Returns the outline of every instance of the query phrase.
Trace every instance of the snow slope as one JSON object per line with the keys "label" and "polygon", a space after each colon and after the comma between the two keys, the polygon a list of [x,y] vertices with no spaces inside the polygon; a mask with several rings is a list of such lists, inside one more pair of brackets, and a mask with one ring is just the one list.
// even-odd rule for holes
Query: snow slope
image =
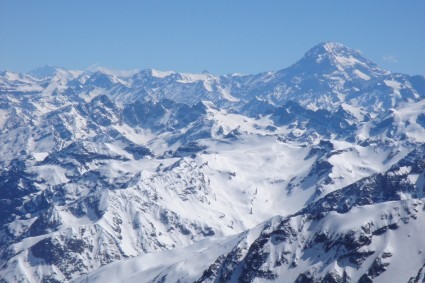
{"label": "snow slope", "polygon": [[[111,264],[77,280],[75,282],[154,282],[222,282],[327,282],[371,282],[417,282],[423,275],[425,241],[423,239],[425,215],[425,189],[423,181],[417,182],[419,178],[424,178],[424,147],[422,146],[395,165],[383,175],[379,174],[362,180],[337,192],[342,203],[352,201],[348,207],[336,205],[331,193],[322,200],[311,204],[299,212],[286,217],[275,217],[253,228],[235,236],[219,239],[202,241],[185,248],[145,255],[133,259]],[[390,188],[373,181],[382,177],[392,181],[395,186]],[[360,196],[352,187],[361,188]],[[330,205],[323,205],[328,201]]]}

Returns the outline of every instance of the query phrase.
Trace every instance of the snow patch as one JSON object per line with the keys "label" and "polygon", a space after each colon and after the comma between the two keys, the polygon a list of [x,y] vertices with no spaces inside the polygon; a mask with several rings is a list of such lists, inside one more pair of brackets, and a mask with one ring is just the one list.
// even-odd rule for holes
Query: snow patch
{"label": "snow patch", "polygon": [[393,80],[384,80],[384,83],[388,86],[393,89],[393,91],[396,95],[400,97],[401,96],[400,94],[400,90],[402,86],[400,82]]}
{"label": "snow patch", "polygon": [[9,112],[7,110],[1,109],[0,110],[0,129],[3,128],[9,116]]}
{"label": "snow patch", "polygon": [[153,69],[152,70],[152,76],[156,77],[157,78],[162,78],[162,79],[174,74],[176,73],[173,71],[160,71]]}
{"label": "snow patch", "polygon": [[360,78],[364,80],[369,80],[371,79],[370,76],[367,75],[360,71],[356,69],[355,71],[354,69],[354,74],[358,76]]}
{"label": "snow patch", "polygon": [[32,154],[35,160],[38,161],[42,161],[50,154],[47,152],[33,152]]}

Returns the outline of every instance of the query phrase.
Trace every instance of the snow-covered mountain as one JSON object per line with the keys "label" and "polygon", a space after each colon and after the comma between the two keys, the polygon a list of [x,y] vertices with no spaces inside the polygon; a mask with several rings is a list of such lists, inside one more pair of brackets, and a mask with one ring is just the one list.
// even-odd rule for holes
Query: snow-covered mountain
{"label": "snow-covered mountain", "polygon": [[112,264],[78,280],[90,282],[120,281],[125,282],[213,282],[314,282],[422,282],[424,278],[425,243],[423,239],[425,215],[424,159],[425,147],[421,146],[384,173],[373,175],[335,192],[329,194],[294,214],[285,217],[277,216],[255,227],[237,235],[217,240],[205,240],[185,248],[152,254],[147,254],[133,259]]}
{"label": "snow-covered mountain", "polygon": [[382,69],[359,53],[340,44],[326,42],[313,47],[301,60],[286,69],[252,75],[187,74],[152,70],[116,72],[100,68],[88,71],[72,71],[50,66],[39,68],[25,74],[6,71],[0,74],[0,279],[6,282],[106,281],[194,282],[261,281],[334,282],[388,282],[388,278],[397,278],[396,282],[420,282],[424,275],[423,207],[424,203],[425,77],[391,73]]}

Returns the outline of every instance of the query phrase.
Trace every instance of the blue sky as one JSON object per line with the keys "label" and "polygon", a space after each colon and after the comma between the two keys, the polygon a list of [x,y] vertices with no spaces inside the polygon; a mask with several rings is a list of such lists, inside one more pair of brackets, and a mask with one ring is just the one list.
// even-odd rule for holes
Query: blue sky
{"label": "blue sky", "polygon": [[359,50],[367,57],[388,70],[405,73],[425,75],[425,0],[398,1],[382,0],[331,1],[237,0],[169,0],[144,1],[114,0],[62,0],[0,0],[0,69],[27,71],[39,66],[49,64],[72,69],[84,69],[92,65],[99,65],[114,69],[140,69],[151,68],[184,72],[200,72],[207,70],[216,74],[224,74],[236,72],[251,73],[285,68],[297,61],[309,49],[322,41],[335,41]]}

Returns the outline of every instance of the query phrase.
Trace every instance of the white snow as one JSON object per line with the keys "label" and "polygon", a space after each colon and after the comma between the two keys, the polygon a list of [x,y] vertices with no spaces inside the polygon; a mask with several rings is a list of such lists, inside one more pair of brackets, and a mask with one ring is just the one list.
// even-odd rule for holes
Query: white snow
{"label": "white snow", "polygon": [[353,71],[355,75],[356,75],[360,78],[364,80],[369,80],[371,79],[370,76],[367,75],[360,71],[356,69],[356,70]]}
{"label": "white snow", "polygon": [[[357,267],[346,266],[349,275],[355,282],[367,271],[376,257],[391,252],[391,257],[381,259],[390,263],[387,267],[387,271],[374,279],[377,282],[404,282],[416,273],[422,266],[425,260],[424,250],[425,243],[421,237],[425,231],[424,224],[425,216],[423,211],[418,212],[417,218],[411,219],[409,223],[404,223],[400,220],[406,216],[404,210],[413,205],[423,205],[423,202],[416,203],[411,201],[386,203],[356,208],[345,214],[331,212],[317,224],[308,224],[304,227],[301,217],[293,218],[290,222],[292,227],[299,227],[299,242],[282,246],[278,244],[271,246],[268,256],[271,261],[274,254],[289,253],[299,257],[298,251],[309,248],[304,246],[308,239],[314,236],[316,232],[326,232],[332,238],[351,231],[357,233],[361,232],[361,227],[371,226],[372,231],[396,222],[400,226],[397,230],[388,232],[383,235],[376,235],[371,238],[371,243],[358,250],[365,252],[372,251],[374,255],[366,258],[364,263]],[[73,282],[124,282],[150,282],[154,279],[166,275],[167,282],[177,282],[182,280],[191,282],[201,278],[202,272],[215,262],[219,256],[226,255],[237,246],[248,247],[253,241],[259,237],[261,230],[266,228],[264,223],[249,231],[222,239],[204,240],[188,247],[150,254],[143,255],[136,258],[113,263],[103,267],[88,275],[77,279]],[[337,255],[330,251],[323,254],[325,260],[312,262],[302,257],[297,259],[297,265],[293,266],[289,264],[267,267],[274,270],[280,276],[274,281],[279,282],[283,280],[293,282],[304,271],[316,265],[317,275],[324,274],[331,268],[339,267],[334,265],[327,265],[326,258],[331,262],[333,256]],[[269,221],[271,229],[277,224],[280,218],[274,218]],[[269,282],[269,280],[263,280],[257,277],[256,282]],[[242,250],[242,255],[246,252]]]}
{"label": "white snow", "polygon": [[57,165],[45,165],[41,166],[33,167],[32,171],[38,174],[41,180],[43,180],[47,182],[47,184],[52,185],[57,185],[65,183],[66,183],[70,180],[66,177],[67,170]]}
{"label": "white snow", "polygon": [[365,113],[359,108],[348,104],[347,103],[343,103],[340,105],[344,108],[343,109],[347,111],[354,116],[357,120],[358,121],[362,121],[364,118]]}
{"label": "white snow", "polygon": [[9,116],[9,112],[7,110],[1,109],[0,110],[0,129],[3,128]]}
{"label": "white snow", "polygon": [[160,71],[153,69],[152,70],[152,76],[159,78],[164,78],[169,76],[173,74],[175,74],[175,72],[173,71]]}
{"label": "white snow", "polygon": [[47,152],[33,152],[32,155],[33,155],[35,160],[38,161],[42,161],[47,157],[49,153]]}
{"label": "white snow", "polygon": [[197,74],[181,73],[182,79],[180,80],[178,80],[178,82],[185,83],[193,83],[199,81],[208,81],[214,79],[210,74]]}
{"label": "white snow", "polygon": [[384,80],[384,83],[391,88],[392,88],[394,93],[398,96],[400,96],[401,83],[394,80]]}

